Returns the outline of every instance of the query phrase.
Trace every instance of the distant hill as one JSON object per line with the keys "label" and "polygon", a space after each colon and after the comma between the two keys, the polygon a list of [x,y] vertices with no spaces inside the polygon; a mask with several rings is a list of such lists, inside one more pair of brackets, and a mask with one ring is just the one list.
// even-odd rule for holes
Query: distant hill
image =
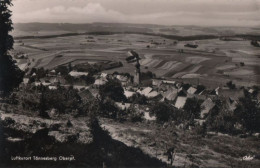
{"label": "distant hill", "polygon": [[14,33],[13,31],[14,36],[18,36],[39,35],[51,35],[55,34],[74,33],[95,32],[121,32],[119,33],[128,32],[149,33],[153,33],[152,29],[148,28],[144,26],[125,24],[102,23],[84,24],[80,24],[60,23],[17,23],[19,24],[14,24]]}
{"label": "distant hill", "polygon": [[223,36],[246,35],[260,35],[260,28],[254,27],[255,28],[243,27],[210,27],[188,26],[169,26],[146,24],[139,24],[117,23],[93,23],[81,24],[59,23],[18,23],[14,25],[14,29],[13,34],[15,37],[28,36],[38,36],[55,35],[71,33],[83,33],[100,32],[123,33],[132,33],[155,34],[159,34],[175,36],[196,36],[200,35],[215,36]]}

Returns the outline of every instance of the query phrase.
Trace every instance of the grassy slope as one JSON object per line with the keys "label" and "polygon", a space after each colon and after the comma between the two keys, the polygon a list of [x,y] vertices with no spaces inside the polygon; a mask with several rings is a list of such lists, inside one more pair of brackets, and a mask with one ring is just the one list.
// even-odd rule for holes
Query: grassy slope
{"label": "grassy slope", "polygon": [[[5,161],[0,163],[0,167],[17,167],[18,165],[21,167],[102,167],[103,162],[109,167],[161,167],[165,165],[157,159],[153,158],[145,154],[139,149],[127,146],[121,142],[117,141],[113,139],[104,131],[97,125],[92,131],[93,138],[93,142],[86,144],[81,144],[76,142],[73,138],[67,141],[62,143],[57,141],[52,137],[48,136],[48,132],[39,131],[34,134],[27,132],[19,131],[10,127],[7,125],[5,125],[4,134],[5,132],[5,138],[10,137],[20,138],[24,140],[17,142],[13,142],[6,140],[4,145],[5,149]],[[70,156],[72,155],[75,157],[76,161],[59,161],[55,162],[51,161],[10,161],[11,156]]]}
{"label": "grassy slope", "polygon": [[102,120],[103,126],[110,132],[111,136],[131,146],[138,147],[150,155],[159,158],[166,162],[167,162],[167,157],[165,154],[168,148],[173,147],[175,148],[175,160],[173,165],[181,167],[185,165],[187,166],[193,163],[201,167],[250,167],[259,167],[260,163],[260,160],[256,159],[251,162],[245,162],[241,161],[241,158],[246,155],[259,155],[260,144],[258,138],[241,138],[220,134],[210,135],[203,137],[195,133],[194,129],[185,131],[181,129],[177,128],[173,125],[168,125],[163,127],[154,123],[147,124],[143,123],[119,123],[109,120]]}

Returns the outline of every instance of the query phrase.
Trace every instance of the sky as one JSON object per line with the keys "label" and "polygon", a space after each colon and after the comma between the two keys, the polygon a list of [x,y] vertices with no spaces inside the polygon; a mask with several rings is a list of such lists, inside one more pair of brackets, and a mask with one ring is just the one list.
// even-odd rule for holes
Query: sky
{"label": "sky", "polygon": [[13,0],[13,6],[11,9],[13,12],[13,19],[14,23],[40,22],[55,23],[90,23],[95,22],[118,23],[158,24],[167,25],[187,25],[210,26],[241,26],[245,27],[260,26],[260,0]]}

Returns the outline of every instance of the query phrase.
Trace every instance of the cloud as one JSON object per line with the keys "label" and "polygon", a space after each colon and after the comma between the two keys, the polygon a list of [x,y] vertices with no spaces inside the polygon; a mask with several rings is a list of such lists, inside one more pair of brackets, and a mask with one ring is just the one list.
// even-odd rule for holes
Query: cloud
{"label": "cloud", "polygon": [[[214,26],[255,26],[260,25],[259,13],[260,9],[258,5],[260,1],[248,0],[247,2],[239,0],[221,0],[217,1],[213,0],[181,0],[133,0],[129,1],[123,0],[95,0],[93,3],[93,0],[53,0],[48,4],[38,0],[16,0],[15,5],[13,9],[14,13],[13,18],[14,22],[65,22],[76,23],[99,22],[113,22],[136,23],[165,24],[163,25],[191,25]],[[22,4],[26,4],[31,7],[20,8]]]}

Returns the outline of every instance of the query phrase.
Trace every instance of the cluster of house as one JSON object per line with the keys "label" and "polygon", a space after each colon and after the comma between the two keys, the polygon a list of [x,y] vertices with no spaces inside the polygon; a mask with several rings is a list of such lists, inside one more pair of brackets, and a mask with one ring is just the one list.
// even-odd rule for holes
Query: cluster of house
{"label": "cluster of house", "polygon": [[[201,114],[200,119],[204,119],[207,115],[216,105],[214,100],[219,99],[223,101],[226,109],[230,111],[234,111],[239,103],[239,99],[245,97],[244,89],[230,89],[227,87],[219,87],[213,90],[200,89],[196,86],[192,86],[185,88],[183,83],[172,81],[171,80],[153,79],[152,86],[142,87],[134,87],[132,86],[124,87],[124,92],[126,97],[129,98],[138,93],[144,96],[151,102],[162,102],[166,101],[172,104],[175,108],[179,109],[183,109],[185,105],[188,98],[196,98],[203,101],[201,105]],[[129,103],[123,103],[117,102],[118,107],[122,109],[122,110],[130,108],[131,104]],[[248,88],[248,92],[252,94],[255,90],[251,88]],[[260,93],[258,93],[257,100],[260,105]]]}
{"label": "cluster of house", "polygon": [[[73,87],[79,90],[80,95],[83,95],[82,98],[86,97],[87,93],[92,94],[92,97],[96,98],[98,95],[98,88],[102,85],[106,84],[109,79],[118,79],[121,83],[124,89],[125,96],[129,99],[136,94],[144,95],[150,102],[162,102],[166,101],[171,103],[174,107],[178,109],[182,109],[186,103],[188,98],[195,98],[193,97],[204,101],[201,105],[201,119],[205,118],[205,116],[215,107],[214,99],[219,98],[226,102],[228,110],[234,111],[236,107],[240,98],[244,97],[244,89],[230,89],[227,87],[219,87],[213,90],[199,89],[198,90],[198,86],[194,86],[184,87],[185,84],[178,82],[170,80],[158,79],[152,79],[151,85],[142,87],[139,85],[133,85],[130,77],[126,75],[118,74],[111,74],[101,73],[93,76],[96,78],[94,84],[90,86],[80,85],[74,85]],[[37,86],[42,85],[47,86],[51,89],[57,89],[58,84],[65,87],[70,86],[63,77],[54,70],[51,70],[47,76],[31,84]],[[88,75],[88,72],[80,72],[72,71],[68,74],[75,78]],[[130,108],[131,104],[129,103],[116,102],[116,105],[123,110]],[[24,84],[28,84],[29,78],[24,78]],[[255,91],[251,88],[247,88],[249,93],[253,93]],[[260,94],[258,94],[258,102],[260,102]],[[37,74],[32,74],[33,76]]]}

